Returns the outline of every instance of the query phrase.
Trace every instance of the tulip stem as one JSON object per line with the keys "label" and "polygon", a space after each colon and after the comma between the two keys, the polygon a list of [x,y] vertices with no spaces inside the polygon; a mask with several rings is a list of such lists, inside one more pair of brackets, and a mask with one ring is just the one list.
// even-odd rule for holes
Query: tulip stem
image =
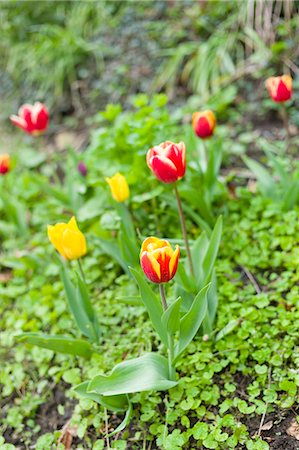
{"label": "tulip stem", "polygon": [[168,307],[166,299],[164,286],[163,284],[159,284],[159,288],[162,304],[164,312],[165,311],[166,311]]}
{"label": "tulip stem", "polygon": [[174,185],[174,190],[177,202],[180,219],[182,232],[186,250],[188,262],[189,262],[190,272],[193,277],[194,273],[192,260],[190,248],[186,229],[186,226],[184,214],[180,197],[178,190],[176,185]]}
{"label": "tulip stem", "polygon": [[[176,374],[175,369],[172,364],[173,356],[173,341],[172,336],[168,333],[167,332],[168,342],[168,346],[167,350],[168,356],[168,365],[169,379],[174,381],[175,380],[175,376]],[[166,299],[164,284],[159,284],[159,289],[163,308],[164,312],[166,311],[168,307]]]}
{"label": "tulip stem", "polygon": [[78,261],[78,264],[81,277],[83,280],[86,285],[86,280],[85,275],[83,269],[83,267],[81,263],[80,259],[76,260]]}
{"label": "tulip stem", "polygon": [[289,125],[289,122],[288,115],[285,103],[282,103],[281,112],[282,117],[284,126],[286,131],[286,140],[287,144],[286,149],[288,153],[291,136]]}

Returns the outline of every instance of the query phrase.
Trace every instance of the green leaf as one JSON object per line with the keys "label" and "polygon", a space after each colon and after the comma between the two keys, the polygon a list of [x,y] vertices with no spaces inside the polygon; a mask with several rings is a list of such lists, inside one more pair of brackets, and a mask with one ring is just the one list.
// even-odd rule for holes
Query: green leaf
{"label": "green leaf", "polygon": [[108,434],[108,437],[111,437],[119,433],[128,425],[129,425],[132,415],[133,411],[132,403],[129,400],[129,405],[124,418],[122,422],[121,422],[115,430]]}
{"label": "green leaf", "polygon": [[149,353],[137,358],[126,361],[116,365],[109,376],[99,375],[91,380],[88,387],[88,392],[95,392],[104,395],[114,395],[125,394],[153,390],[166,390],[178,384],[174,381],[169,380],[168,375],[168,360],[157,353]]}
{"label": "green leaf", "polygon": [[114,242],[105,239],[99,238],[95,239],[100,245],[104,253],[110,256],[122,267],[125,272],[129,274],[129,271],[128,266],[126,262],[123,258],[121,254],[121,252],[118,245]]}
{"label": "green leaf", "polygon": [[99,324],[92,305],[90,301],[89,294],[86,286],[84,281],[80,278],[80,277],[76,272],[77,280],[77,295],[78,303],[83,306],[82,307],[82,308],[85,312],[93,328],[95,336],[95,341],[97,342],[99,340],[100,332]]}
{"label": "green leaf", "polygon": [[218,252],[221,240],[222,228],[222,216],[219,216],[216,223],[211,236],[208,249],[204,258],[203,263],[203,270],[202,279],[198,282],[199,286],[206,283],[210,281],[210,280]]}
{"label": "green leaf", "polygon": [[95,392],[88,392],[88,386],[90,382],[86,381],[74,387],[72,390],[82,397],[90,399],[96,402],[110,410],[117,412],[121,412],[127,409],[129,405],[128,398],[125,394],[109,396],[104,396],[99,394]]}
{"label": "green leaf", "polygon": [[192,340],[196,334],[206,314],[207,310],[207,294],[210,286],[210,282],[209,284],[199,291],[194,300],[189,310],[182,318],[180,322],[180,336],[178,344],[175,346],[174,355],[175,355],[174,362],[176,362],[178,358]]}
{"label": "green leaf", "polygon": [[196,280],[201,280],[204,278],[203,273],[203,262],[209,246],[209,240],[207,236],[206,232],[202,232],[201,234],[196,240],[193,245],[191,249],[192,259],[194,267],[194,275]]}
{"label": "green leaf", "polygon": [[243,155],[243,160],[250,170],[254,173],[257,178],[261,192],[267,197],[274,199],[276,199],[277,195],[277,188],[272,175],[261,164],[254,160]]}
{"label": "green leaf", "polygon": [[44,348],[57,352],[62,353],[69,354],[86,358],[90,358],[93,352],[92,345],[88,342],[80,339],[76,339],[65,336],[55,335],[51,335],[36,333],[22,333],[16,337],[19,342],[35,345]]}
{"label": "green leaf", "polygon": [[220,340],[225,336],[231,332],[239,323],[240,325],[240,319],[233,319],[224,327],[218,332],[215,338],[215,340],[216,342]]}
{"label": "green leaf", "polygon": [[165,346],[168,347],[168,342],[167,333],[162,323],[163,308],[160,299],[158,298],[145,280],[144,275],[135,269],[130,268],[131,272],[135,279],[139,287],[141,298],[149,314],[151,320],[155,329],[156,330]]}
{"label": "green leaf", "polygon": [[164,327],[170,335],[175,335],[178,330],[179,332],[180,326],[180,312],[181,302],[182,300],[180,296],[179,298],[172,303],[163,314],[162,317],[162,323]]}
{"label": "green leaf", "polygon": [[97,340],[97,334],[94,328],[93,320],[91,322],[89,315],[90,311],[86,311],[86,300],[79,287],[75,287],[70,278],[68,272],[65,267],[63,263],[61,265],[61,276],[64,286],[69,307],[72,314],[81,332],[93,342]]}

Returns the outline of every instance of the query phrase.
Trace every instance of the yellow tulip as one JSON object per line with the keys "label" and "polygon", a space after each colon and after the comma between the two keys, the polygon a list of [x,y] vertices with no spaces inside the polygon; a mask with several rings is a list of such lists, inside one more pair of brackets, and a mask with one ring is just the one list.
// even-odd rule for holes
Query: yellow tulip
{"label": "yellow tulip", "polygon": [[113,198],[118,202],[123,202],[129,198],[130,194],[129,187],[125,177],[118,172],[112,177],[110,178],[107,177],[106,180],[110,187]]}
{"label": "yellow tulip", "polygon": [[86,247],[86,242],[85,238],[83,234],[79,229],[77,225],[76,218],[72,217],[68,223],[59,223],[53,226],[48,225],[48,238],[55,248],[65,259],[70,260],[77,259],[85,255],[87,250]]}

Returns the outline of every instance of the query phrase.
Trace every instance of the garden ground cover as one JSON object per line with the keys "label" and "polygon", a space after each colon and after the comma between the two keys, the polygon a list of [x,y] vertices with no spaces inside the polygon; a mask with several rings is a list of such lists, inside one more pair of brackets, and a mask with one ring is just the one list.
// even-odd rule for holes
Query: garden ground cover
{"label": "garden ground cover", "polygon": [[[74,434],[72,445],[76,448],[95,449],[157,448],[174,449],[200,448],[297,449],[296,425],[298,374],[298,262],[299,240],[298,208],[282,214],[278,206],[243,187],[237,187],[217,212],[224,214],[224,231],[217,265],[219,305],[214,334],[208,338],[199,335],[180,359],[178,370],[180,374],[179,384],[167,393],[142,393],[133,395],[134,413],[130,426],[107,442],[106,434],[120,423],[122,415],[113,415],[89,400],[79,400],[69,388],[99,373],[105,373],[118,362],[158,348],[159,344],[142,305],[126,303],[120,297],[136,294],[133,283],[111,259],[104,255],[97,242],[99,220],[106,231],[114,227],[115,216],[103,199],[104,181],[100,182],[101,196],[94,179],[101,176],[97,167],[92,167],[97,130],[85,159],[89,166],[88,189],[94,189],[90,209],[82,203],[79,213],[88,242],[88,254],[83,261],[94,304],[103,330],[103,342],[98,354],[87,361],[16,342],[15,335],[25,331],[69,334],[78,337],[67,307],[52,249],[46,238],[46,224],[71,213],[59,198],[40,191],[39,177],[49,176],[54,188],[53,172],[43,164],[43,157],[38,152],[27,168],[16,165],[15,171],[20,176],[7,186],[28,209],[27,218],[29,225],[19,237],[13,226],[6,221],[5,209],[2,205],[1,233],[3,237],[1,256],[1,356],[5,363],[0,370],[2,418],[2,447],[49,449],[56,446],[63,426],[67,425],[65,435]],[[171,238],[176,233],[176,214],[156,195],[143,203],[141,212],[138,194],[132,207],[144,235],[151,235],[158,225],[161,234]],[[169,118],[162,104],[158,116],[151,126],[152,139],[161,133],[159,122],[164,117],[164,126],[171,129],[174,135],[182,132]],[[117,143],[118,131],[108,126],[100,131],[101,141],[113,140],[111,148]],[[140,98],[136,113],[140,118],[149,108]],[[198,226],[188,217],[188,226],[193,237],[199,233]],[[100,217],[93,207],[95,198],[101,202],[104,214]],[[16,161],[23,161],[33,151],[28,149]],[[130,142],[133,131],[129,128],[124,139]],[[216,334],[227,325],[226,334],[221,338]],[[156,213],[151,210],[151,201],[156,202]],[[136,139],[143,140],[144,129]],[[235,178],[236,185],[245,183]],[[55,156],[49,167],[55,166]]]}
{"label": "garden ground cover", "polygon": [[[283,211],[279,204],[263,197],[255,176],[243,163],[245,154],[269,167],[268,151],[288,169],[296,171],[298,163],[298,77],[293,80],[293,100],[287,106],[290,121],[291,145],[288,151],[278,105],[271,100],[265,88],[265,79],[286,69],[296,73],[298,38],[298,6],[288,1],[288,8],[271,7],[272,2],[185,2],[174,2],[126,2],[68,2],[37,2],[33,10],[30,2],[2,3],[0,14],[3,24],[3,38],[0,43],[2,84],[0,88],[1,104],[0,153],[11,153],[12,169],[0,182],[0,450],[23,449],[52,450],[56,449],[171,450],[206,449],[299,450],[298,388],[299,384],[298,308],[299,206]],[[184,247],[170,188],[155,180],[145,163],[147,149],[166,140],[185,141],[187,150],[187,172],[179,185],[191,240],[195,240],[207,225],[202,223],[199,201],[202,193],[197,163],[204,147],[191,128],[191,114],[198,109],[212,109],[218,119],[214,136],[205,143],[208,151],[217,149],[223,153],[223,163],[208,222],[211,227],[220,214],[223,218],[223,234],[216,264],[219,304],[213,331],[209,336],[199,333],[180,358],[177,369],[179,384],[168,391],[139,393],[132,396],[133,416],[126,428],[112,437],[107,436],[122,422],[124,413],[115,414],[90,400],[79,398],[71,388],[99,374],[107,374],[117,363],[154,351],[165,352],[145,310],[137,298],[138,292],[133,280],[102,246],[104,238],[114,240],[119,231],[120,220],[105,179],[120,171],[127,177],[131,193],[129,204],[140,245],[144,238],[151,235],[168,238]],[[74,214],[87,240],[88,252],[82,261],[93,304],[100,322],[103,340],[90,360],[57,353],[20,342],[17,336],[22,332],[60,334],[82,338],[68,309],[54,249],[47,238],[47,225],[69,220]],[[17,110],[22,101],[44,100],[51,112],[50,126],[45,135],[33,139],[8,125],[8,116]],[[82,177],[76,168],[80,160],[87,166],[87,177]],[[170,105],[165,95],[144,95],[163,88],[169,93]],[[249,18],[248,3],[261,5]],[[174,291],[172,281],[166,289],[170,298]],[[78,270],[74,260],[69,267]],[[192,184],[193,196],[188,190]]]}

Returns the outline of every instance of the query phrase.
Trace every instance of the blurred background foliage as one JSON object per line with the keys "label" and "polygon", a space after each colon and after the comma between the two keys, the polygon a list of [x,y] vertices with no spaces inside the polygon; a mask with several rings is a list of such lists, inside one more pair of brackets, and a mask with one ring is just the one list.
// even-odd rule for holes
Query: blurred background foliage
{"label": "blurred background foliage", "polygon": [[13,0],[0,2],[1,37],[0,42],[0,73],[2,81],[0,91],[2,102],[8,102],[10,109],[17,107],[19,103],[37,97],[51,105],[55,112],[66,114],[75,112],[83,117],[87,112],[96,112],[108,102],[125,101],[132,93],[166,91],[171,101],[178,101],[193,93],[201,97],[201,103],[208,102],[211,97],[233,82],[245,76],[259,78],[262,71],[270,66],[278,72],[287,71],[298,73],[299,47],[299,3],[293,0],[193,1],[195,0],[138,2],[128,1],[117,2],[107,1],[42,1],[38,2]]}

